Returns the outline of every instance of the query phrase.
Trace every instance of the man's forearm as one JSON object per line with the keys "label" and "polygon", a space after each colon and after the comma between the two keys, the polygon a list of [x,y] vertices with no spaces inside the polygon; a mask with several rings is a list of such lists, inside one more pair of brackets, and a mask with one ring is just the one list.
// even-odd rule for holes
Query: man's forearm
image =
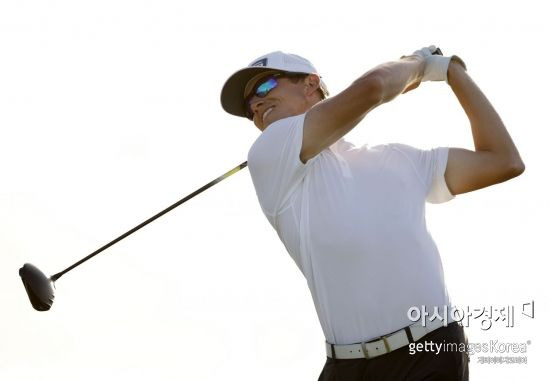
{"label": "man's forearm", "polygon": [[376,76],[380,79],[381,87],[381,103],[388,102],[404,92],[408,88],[412,86],[417,86],[421,81],[425,66],[425,61],[421,58],[412,56],[408,56],[400,60],[382,64],[376,67],[369,72],[372,75]]}
{"label": "man's forearm", "polygon": [[[341,136],[348,132],[364,118],[366,114],[379,105],[389,101],[404,92],[407,88],[411,89],[420,84],[425,66],[425,60],[416,56],[407,56],[398,61],[385,63],[375,67],[358,78],[346,89],[336,96],[317,105],[315,109],[319,111],[327,109],[322,118],[326,123],[328,115],[334,120],[329,121],[342,131]],[[313,120],[312,112],[308,119]],[[320,120],[314,123],[319,124]],[[344,115],[339,117],[336,115]]]}
{"label": "man's forearm", "polygon": [[462,66],[453,60],[449,65],[448,74],[448,82],[470,121],[473,138],[476,151],[488,151],[497,154],[502,158],[505,158],[519,167],[523,167],[523,163],[517,150],[500,117],[489,101],[478,87],[466,72]]}

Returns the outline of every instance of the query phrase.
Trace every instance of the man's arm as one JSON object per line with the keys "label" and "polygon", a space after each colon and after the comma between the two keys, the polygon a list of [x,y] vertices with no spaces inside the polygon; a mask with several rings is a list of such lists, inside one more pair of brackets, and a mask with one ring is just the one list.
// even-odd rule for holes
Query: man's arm
{"label": "man's arm", "polygon": [[453,195],[464,193],[506,181],[523,173],[525,167],[519,154],[512,140],[499,116],[489,101],[460,64],[451,59],[448,71],[448,82],[465,112],[470,122],[475,147],[475,151],[459,148],[450,148],[445,175],[445,180],[449,189]]}
{"label": "man's arm", "polygon": [[376,107],[395,98],[400,94],[417,86],[423,75],[426,61],[421,56],[413,56],[405,57],[399,61],[382,64],[369,71],[355,81],[346,89],[335,96],[318,103],[307,112],[304,123],[302,148],[300,154],[301,161],[305,162],[338,140],[357,125],[366,115],[370,111]]}

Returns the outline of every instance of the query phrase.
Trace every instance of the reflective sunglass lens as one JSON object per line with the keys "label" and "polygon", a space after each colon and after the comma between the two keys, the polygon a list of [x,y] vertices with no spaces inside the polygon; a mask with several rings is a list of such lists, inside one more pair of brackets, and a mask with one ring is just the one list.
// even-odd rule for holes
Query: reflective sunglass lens
{"label": "reflective sunglass lens", "polygon": [[264,82],[260,85],[258,87],[255,92],[258,97],[265,97],[271,90],[277,86],[277,80],[274,78],[270,78]]}
{"label": "reflective sunglass lens", "polygon": [[262,82],[257,86],[255,91],[245,99],[246,115],[248,119],[253,120],[253,111],[252,113],[250,102],[254,95],[261,98],[265,97],[272,90],[276,87],[278,83],[276,77],[280,75],[277,74],[276,75],[267,79]]}

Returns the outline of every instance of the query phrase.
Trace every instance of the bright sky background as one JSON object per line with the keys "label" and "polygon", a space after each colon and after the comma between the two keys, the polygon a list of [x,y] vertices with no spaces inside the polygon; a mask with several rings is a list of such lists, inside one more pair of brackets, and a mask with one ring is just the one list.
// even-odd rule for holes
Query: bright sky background
{"label": "bright sky background", "polygon": [[[314,63],[334,95],[370,68],[434,43],[446,54],[459,54],[468,65],[469,73],[499,111],[527,166],[525,174],[509,182],[461,196],[446,204],[427,206],[428,225],[441,253],[449,291],[454,303],[465,308],[515,307],[515,328],[497,321],[485,332],[477,319],[466,329],[470,342],[532,342],[527,352],[528,364],[479,364],[477,355],[470,360],[471,379],[536,379],[547,363],[547,333],[548,178],[548,17],[542,2],[528,0],[520,2],[398,2],[222,1],[44,1],[4,0],[0,6],[0,380],[94,380],[100,379],[217,380],[316,380],[325,362],[324,339],[306,282],[260,210],[247,168],[57,280],[56,300],[50,312],[33,311],[17,271],[27,261],[52,276],[150,216],[245,160],[249,147],[259,134],[249,121],[225,114],[219,103],[220,88],[229,75],[268,51],[281,50],[302,55]],[[358,145],[400,142],[423,148],[439,146],[473,147],[468,121],[446,83],[424,83],[420,88],[374,110],[347,138]],[[521,315],[522,304],[535,300],[535,319]]]}

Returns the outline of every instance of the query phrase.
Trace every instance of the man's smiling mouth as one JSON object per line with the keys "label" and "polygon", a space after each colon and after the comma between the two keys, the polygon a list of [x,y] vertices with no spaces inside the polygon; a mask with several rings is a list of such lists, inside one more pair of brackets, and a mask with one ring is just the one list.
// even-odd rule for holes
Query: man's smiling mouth
{"label": "man's smiling mouth", "polygon": [[262,122],[266,120],[265,119],[269,113],[273,110],[274,106],[273,106],[269,108],[263,113],[262,118]]}

